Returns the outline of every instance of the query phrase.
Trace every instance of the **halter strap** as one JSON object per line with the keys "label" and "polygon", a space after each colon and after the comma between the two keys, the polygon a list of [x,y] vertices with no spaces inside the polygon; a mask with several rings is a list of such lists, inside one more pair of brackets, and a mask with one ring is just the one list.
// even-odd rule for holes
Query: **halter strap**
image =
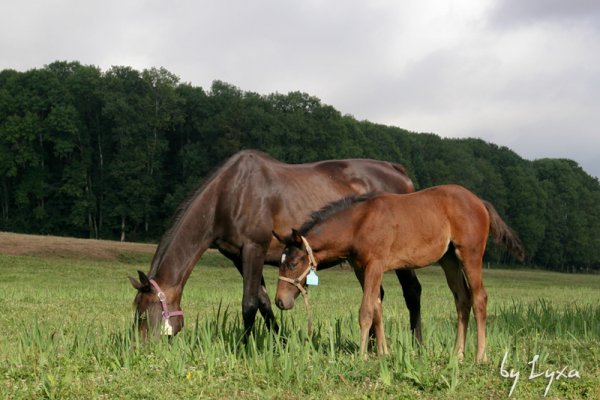
{"label": "halter strap", "polygon": [[301,283],[302,280],[306,277],[313,267],[309,266],[298,278],[292,279],[285,277],[279,277],[279,280],[287,282],[295,286],[299,290],[302,295],[304,303],[308,318],[308,335],[311,336],[312,334],[312,311],[310,305],[308,301],[308,293]]}
{"label": "halter strap", "polygon": [[314,267],[315,271],[317,267],[317,263],[313,253],[312,249],[307,240],[304,236],[301,236],[302,241],[305,246],[308,255],[309,263],[309,267]]}
{"label": "halter strap", "polygon": [[167,320],[173,316],[182,316],[184,315],[182,310],[169,311],[165,293],[164,293],[160,287],[154,279],[149,279],[150,282],[156,291],[161,304],[162,311],[162,315],[163,319]]}
{"label": "halter strap", "polygon": [[308,255],[309,264],[306,270],[298,277],[294,279],[289,278],[280,276],[279,275],[278,279],[289,283],[295,286],[299,290],[303,297],[305,307],[307,312],[308,318],[308,335],[311,336],[312,334],[312,311],[310,305],[308,301],[308,292],[301,283],[304,278],[309,274],[311,270],[316,270],[317,266],[317,263],[312,250],[308,242],[304,236],[300,236],[304,245]]}

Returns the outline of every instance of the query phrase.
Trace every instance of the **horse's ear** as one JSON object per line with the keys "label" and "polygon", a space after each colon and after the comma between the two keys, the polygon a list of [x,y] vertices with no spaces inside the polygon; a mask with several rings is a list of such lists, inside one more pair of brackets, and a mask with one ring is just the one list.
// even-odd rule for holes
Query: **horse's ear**
{"label": "horse's ear", "polygon": [[132,285],[136,290],[140,290],[143,286],[139,281],[134,278],[130,276],[128,276],[128,278]]}
{"label": "horse's ear", "polygon": [[141,285],[142,286],[150,286],[150,282],[149,279],[143,271],[137,270],[138,274]]}
{"label": "horse's ear", "polygon": [[292,236],[291,236],[293,243],[295,243],[297,245],[302,246],[303,243],[302,236],[296,229],[292,229]]}
{"label": "horse's ear", "polygon": [[276,230],[273,230],[272,233],[275,238],[282,244],[285,244],[285,242],[284,238],[283,238],[274,231]]}

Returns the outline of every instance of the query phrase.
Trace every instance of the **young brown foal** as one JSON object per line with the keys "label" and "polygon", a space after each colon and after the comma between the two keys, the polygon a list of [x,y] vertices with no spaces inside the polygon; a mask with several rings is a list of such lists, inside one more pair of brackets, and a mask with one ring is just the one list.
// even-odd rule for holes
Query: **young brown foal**
{"label": "young brown foal", "polygon": [[459,358],[463,358],[469,313],[472,306],[477,324],[477,361],[485,361],[487,295],[482,282],[482,259],[490,230],[496,241],[502,240],[505,246],[519,259],[523,259],[523,248],[518,238],[499,216],[491,204],[482,200],[465,188],[455,185],[443,185],[406,195],[386,194],[374,194],[351,197],[328,205],[285,240],[278,237],[285,245],[279,272],[280,280],[277,287],[276,304],[280,309],[291,309],[310,269],[318,264],[347,259],[353,266],[363,288],[363,296],[359,316],[361,331],[360,353],[365,354],[370,326],[374,325],[379,354],[387,354],[387,347],[383,329],[382,306],[379,296],[379,290],[384,272],[394,269],[410,269],[422,267],[438,262],[445,271],[448,284],[454,295],[458,317],[456,352]]}

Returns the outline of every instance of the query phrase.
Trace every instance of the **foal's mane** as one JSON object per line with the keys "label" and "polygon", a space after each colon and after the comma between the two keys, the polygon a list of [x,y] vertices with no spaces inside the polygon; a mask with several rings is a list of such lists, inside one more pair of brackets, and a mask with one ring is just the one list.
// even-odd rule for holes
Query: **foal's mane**
{"label": "foal's mane", "polygon": [[363,202],[373,197],[378,193],[375,192],[369,192],[364,194],[349,196],[330,203],[318,210],[312,213],[307,221],[305,221],[298,231],[301,235],[305,235],[318,224],[337,213],[347,209],[356,203]]}

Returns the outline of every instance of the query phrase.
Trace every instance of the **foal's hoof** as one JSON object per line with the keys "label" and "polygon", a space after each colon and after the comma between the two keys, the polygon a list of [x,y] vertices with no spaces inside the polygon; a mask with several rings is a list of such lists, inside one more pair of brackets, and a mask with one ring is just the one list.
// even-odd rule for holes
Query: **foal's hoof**
{"label": "foal's hoof", "polygon": [[477,361],[478,364],[487,364],[488,362],[487,354],[486,356],[485,354],[482,356],[478,356],[476,361]]}

